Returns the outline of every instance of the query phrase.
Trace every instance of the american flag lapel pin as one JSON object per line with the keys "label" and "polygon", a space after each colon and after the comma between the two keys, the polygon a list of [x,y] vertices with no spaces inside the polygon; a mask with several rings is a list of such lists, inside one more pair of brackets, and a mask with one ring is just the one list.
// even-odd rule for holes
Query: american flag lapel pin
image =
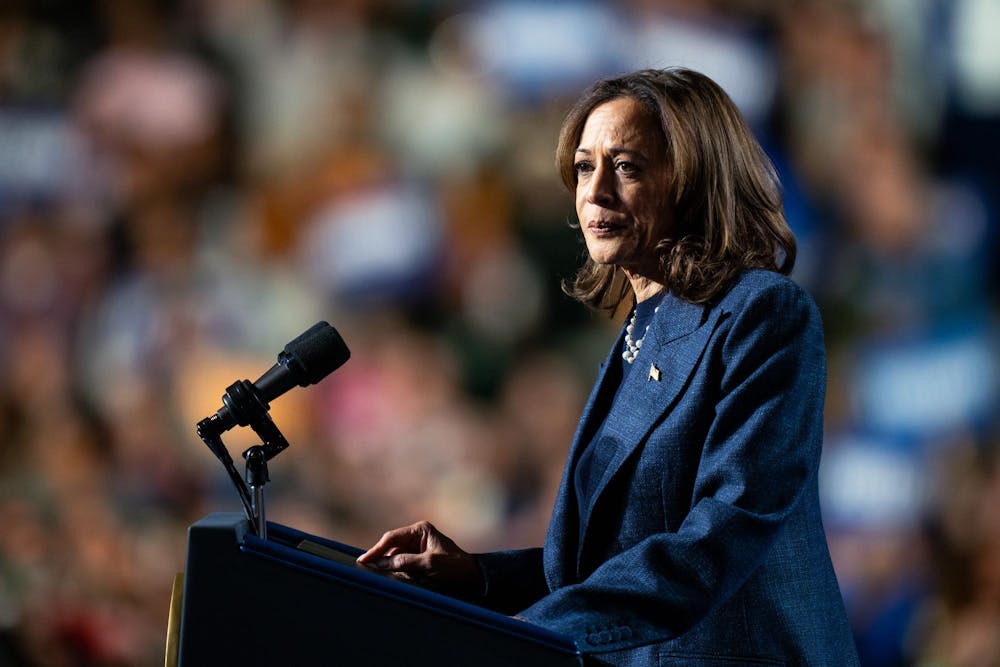
{"label": "american flag lapel pin", "polygon": [[647,381],[653,381],[660,382],[661,378],[661,372],[659,368],[655,364],[651,364],[648,376]]}

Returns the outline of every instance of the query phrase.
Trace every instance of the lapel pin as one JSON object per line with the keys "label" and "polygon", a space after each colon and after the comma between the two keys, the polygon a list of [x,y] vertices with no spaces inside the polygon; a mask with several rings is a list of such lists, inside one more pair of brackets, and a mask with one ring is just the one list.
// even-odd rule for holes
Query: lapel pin
{"label": "lapel pin", "polygon": [[661,378],[661,372],[655,364],[651,364],[647,381],[653,381],[660,382]]}

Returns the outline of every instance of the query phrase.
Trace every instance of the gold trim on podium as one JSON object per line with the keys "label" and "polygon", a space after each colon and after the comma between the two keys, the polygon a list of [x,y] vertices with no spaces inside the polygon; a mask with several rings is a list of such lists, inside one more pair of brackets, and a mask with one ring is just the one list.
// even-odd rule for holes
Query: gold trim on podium
{"label": "gold trim on podium", "polygon": [[184,573],[179,573],[174,576],[168,617],[166,638],[165,667],[178,667],[178,653],[183,591]]}

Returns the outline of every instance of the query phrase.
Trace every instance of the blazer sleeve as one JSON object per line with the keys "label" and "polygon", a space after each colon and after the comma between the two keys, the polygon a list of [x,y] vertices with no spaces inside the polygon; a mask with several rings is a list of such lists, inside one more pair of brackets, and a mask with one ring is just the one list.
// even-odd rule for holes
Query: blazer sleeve
{"label": "blazer sleeve", "polygon": [[711,418],[694,481],[690,510],[675,532],[658,532],[604,562],[583,581],[554,590],[518,615],[571,637],[583,648],[594,650],[595,631],[602,636],[600,650],[618,650],[670,638],[684,632],[738,590],[767,556],[771,544],[809,485],[814,482],[820,454],[825,383],[825,356],[819,315],[811,297],[788,280],[767,286],[732,308],[727,327],[721,326],[707,353],[716,370],[706,372],[719,384],[716,404],[703,406]]}
{"label": "blazer sleeve", "polygon": [[542,548],[530,548],[477,554],[476,559],[484,578],[484,591],[481,599],[475,602],[492,610],[507,614],[513,614],[532,604],[549,592],[544,576]]}

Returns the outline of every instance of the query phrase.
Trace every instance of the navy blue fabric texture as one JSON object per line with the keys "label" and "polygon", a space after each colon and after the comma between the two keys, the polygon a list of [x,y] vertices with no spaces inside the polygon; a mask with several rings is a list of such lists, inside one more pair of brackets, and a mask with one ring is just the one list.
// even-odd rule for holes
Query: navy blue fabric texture
{"label": "navy blue fabric texture", "polygon": [[[617,366],[622,334],[602,366],[572,443],[543,548],[478,555],[486,581],[484,604],[567,635],[596,662],[615,665],[698,664],[857,665],[857,655],[828,550],[820,514],[817,479],[822,440],[825,387],[825,353],[819,313],[810,296],[789,279],[770,271],[747,270],[716,304],[694,305],[667,294],[654,318],[632,369],[615,392],[609,368]],[[583,449],[601,451],[599,467],[590,462],[594,478],[579,486],[575,478]]]}
{"label": "navy blue fabric texture", "polygon": [[[581,514],[584,510],[583,502],[593,494],[604,470],[610,462],[613,450],[595,445],[602,440],[600,431],[583,450],[576,465],[574,479],[576,496],[579,504],[578,510]],[[602,389],[597,398],[592,412],[596,415],[607,415],[619,392],[623,382],[634,368],[636,364],[629,364],[622,355],[624,341],[621,337],[612,354],[619,362],[610,366],[604,380]],[[663,300],[664,294],[659,294],[637,304],[634,309],[635,317],[634,328],[636,339],[642,339],[647,327],[651,322],[656,309]]]}

